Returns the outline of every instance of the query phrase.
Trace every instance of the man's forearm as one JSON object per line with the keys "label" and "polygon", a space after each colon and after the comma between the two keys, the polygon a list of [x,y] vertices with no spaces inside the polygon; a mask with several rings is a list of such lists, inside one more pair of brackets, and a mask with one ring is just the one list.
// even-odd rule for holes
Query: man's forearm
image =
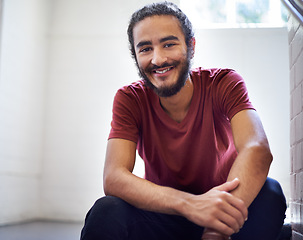
{"label": "man's forearm", "polygon": [[264,184],[268,173],[272,158],[267,138],[260,119],[256,111],[252,110],[243,110],[235,115],[231,120],[231,124],[232,128],[235,146],[238,152],[238,155],[230,171],[227,181],[236,177],[240,179],[240,184],[238,188],[232,192],[233,195],[238,197],[244,201],[247,207],[250,205],[257,195]]}
{"label": "man's forearm", "polygon": [[247,150],[243,150],[238,156],[235,162],[230,171],[227,181],[235,178],[236,177],[240,179],[240,184],[238,188],[231,192],[235,196],[243,200],[247,207],[249,206],[258,194],[265,182],[267,177],[270,165],[272,160],[272,156],[267,148],[261,147],[254,147]]}
{"label": "man's forearm", "polygon": [[115,173],[108,174],[108,177],[104,178],[104,190],[106,195],[111,195],[116,196],[126,201],[134,206],[145,210],[169,214],[181,215],[181,209],[184,199],[188,198],[191,194],[177,190],[172,188],[160,186],[153,183],[147,180],[138,177],[134,175],[126,170],[127,171],[115,171]]}

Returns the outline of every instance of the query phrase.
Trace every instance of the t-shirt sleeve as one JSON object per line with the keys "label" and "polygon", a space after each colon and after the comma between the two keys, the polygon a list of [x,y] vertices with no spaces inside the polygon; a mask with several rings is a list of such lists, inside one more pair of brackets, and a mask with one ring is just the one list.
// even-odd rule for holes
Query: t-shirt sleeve
{"label": "t-shirt sleeve", "polygon": [[111,128],[108,140],[109,139],[118,138],[129,140],[137,143],[138,139],[139,129],[139,117],[137,105],[138,105],[131,91],[126,88],[118,90],[115,96],[113,104],[112,117]]}
{"label": "t-shirt sleeve", "polygon": [[255,109],[250,101],[246,85],[242,77],[237,73],[233,70],[222,70],[222,72],[218,74],[217,78],[215,82],[216,87],[215,88],[214,100],[217,107],[230,121],[234,115],[239,112],[246,109]]}

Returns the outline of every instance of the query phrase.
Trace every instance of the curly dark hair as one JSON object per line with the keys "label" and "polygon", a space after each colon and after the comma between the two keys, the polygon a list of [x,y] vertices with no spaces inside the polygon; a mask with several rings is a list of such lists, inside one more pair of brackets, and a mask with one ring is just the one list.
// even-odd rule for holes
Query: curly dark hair
{"label": "curly dark hair", "polygon": [[141,21],[147,17],[155,16],[156,15],[160,16],[161,15],[171,15],[176,17],[179,21],[183,32],[185,37],[185,41],[188,48],[188,50],[192,47],[191,45],[191,41],[194,36],[194,31],[193,33],[192,25],[187,16],[173,3],[165,1],[166,2],[155,3],[148,5],[147,5],[133,13],[129,23],[128,30],[127,30],[130,49],[132,56],[135,60],[137,62],[135,51],[133,34],[133,30],[136,24]]}

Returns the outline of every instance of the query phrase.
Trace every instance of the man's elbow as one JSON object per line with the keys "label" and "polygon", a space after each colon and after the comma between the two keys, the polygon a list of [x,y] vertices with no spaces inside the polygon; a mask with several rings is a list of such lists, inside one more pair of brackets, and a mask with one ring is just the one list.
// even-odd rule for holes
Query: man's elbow
{"label": "man's elbow", "polygon": [[270,150],[270,149],[266,150],[265,151],[263,161],[265,162],[263,163],[267,165],[265,166],[269,166],[267,167],[269,168],[273,160],[273,156]]}
{"label": "man's elbow", "polygon": [[271,152],[270,148],[268,144],[258,144],[254,146],[253,149],[254,152],[257,153],[258,158],[262,169],[266,169],[269,170],[269,168],[273,160],[273,156]]}
{"label": "man's elbow", "polygon": [[264,144],[262,144],[262,148],[261,146],[263,152],[264,158],[264,159],[269,165],[271,164],[273,160],[273,156],[272,154],[268,143]]}
{"label": "man's elbow", "polygon": [[103,176],[103,187],[104,193],[107,197],[109,195],[113,196],[117,196],[123,189],[123,187],[127,181],[127,171],[123,171],[125,170],[119,168],[117,169],[109,169],[109,168],[105,170]]}
{"label": "man's elbow", "polygon": [[112,176],[110,175],[112,174],[106,174],[108,173],[104,172],[103,181],[103,187],[104,193],[106,196],[111,195],[113,195],[114,182],[112,181],[114,181]]}

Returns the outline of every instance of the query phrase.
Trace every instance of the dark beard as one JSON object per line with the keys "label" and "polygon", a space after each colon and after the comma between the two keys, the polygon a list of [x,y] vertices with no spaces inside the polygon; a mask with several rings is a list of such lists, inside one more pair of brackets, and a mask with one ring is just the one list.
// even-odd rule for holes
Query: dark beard
{"label": "dark beard", "polygon": [[[184,86],[189,75],[190,63],[190,59],[191,58],[187,57],[186,61],[183,62],[181,66],[180,74],[177,81],[174,85],[165,87],[158,88],[154,86],[150,80],[142,69],[138,67],[140,76],[143,78],[145,85],[151,89],[160,97],[169,97],[174,95],[178,93],[182,88]],[[176,61],[171,64],[164,63],[162,66],[153,66],[149,68],[147,68],[147,71],[150,72],[155,69],[160,68],[168,67],[173,65],[175,67],[181,64],[180,61]]]}

